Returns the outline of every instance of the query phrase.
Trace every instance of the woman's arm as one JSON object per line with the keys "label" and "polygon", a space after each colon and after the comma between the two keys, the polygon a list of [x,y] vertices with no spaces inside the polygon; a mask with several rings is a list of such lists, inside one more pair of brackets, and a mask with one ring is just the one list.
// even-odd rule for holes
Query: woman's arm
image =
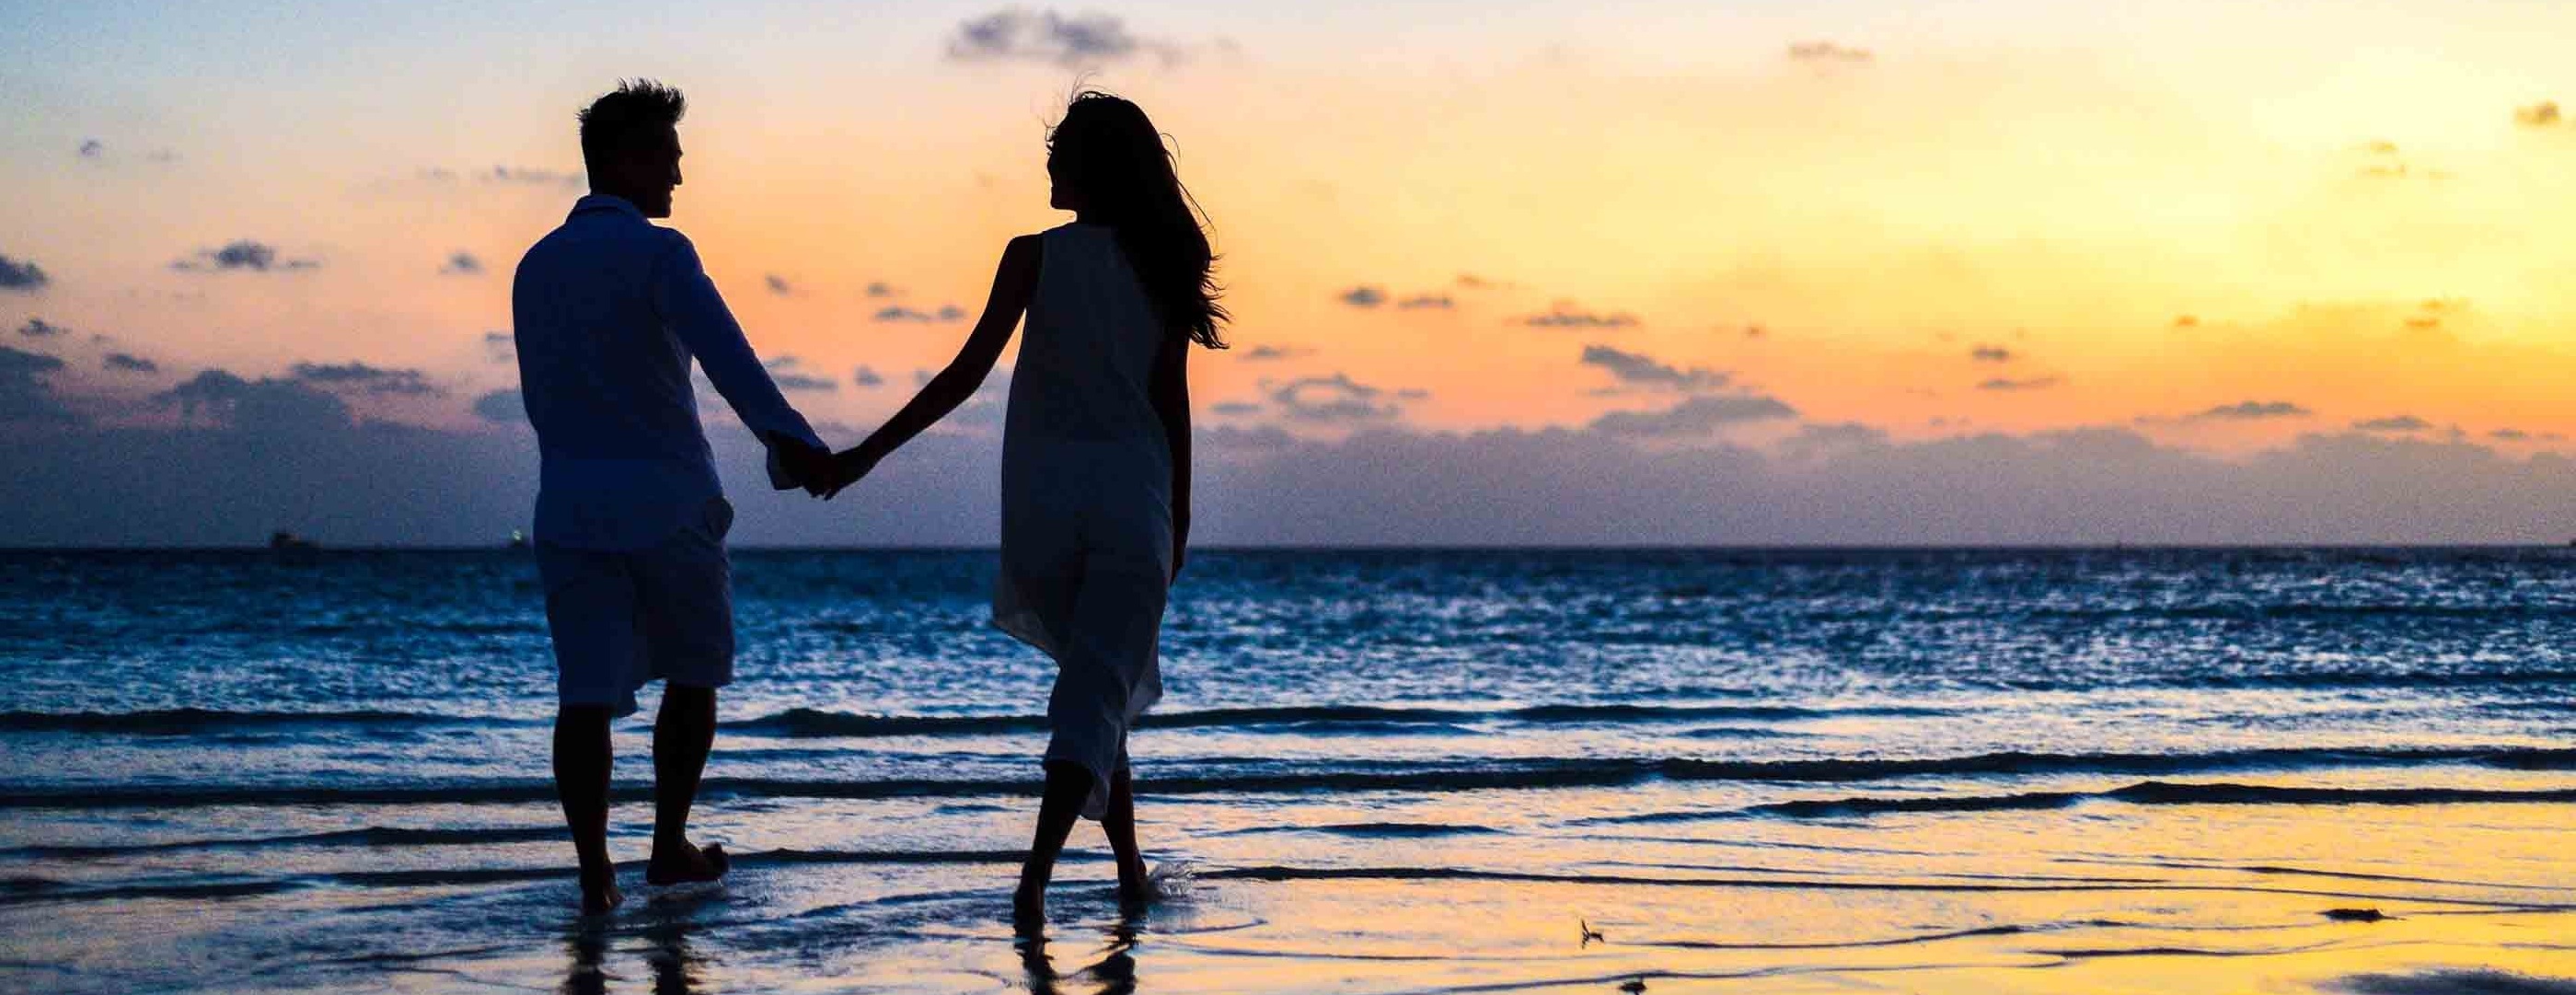
{"label": "woman's arm", "polygon": [[1163,424],[1172,461],[1173,573],[1176,579],[1185,562],[1191,519],[1191,418],[1186,369],[1190,340],[1186,335],[1169,334],[1156,360],[1149,390],[1152,402]]}
{"label": "woman's arm", "polygon": [[858,445],[834,456],[841,474],[826,498],[868,473],[879,461],[939,421],[972,396],[999,360],[1033,295],[1041,267],[1043,241],[1037,235],[1012,238],[1001,257],[985,309],[958,355],[882,427]]}

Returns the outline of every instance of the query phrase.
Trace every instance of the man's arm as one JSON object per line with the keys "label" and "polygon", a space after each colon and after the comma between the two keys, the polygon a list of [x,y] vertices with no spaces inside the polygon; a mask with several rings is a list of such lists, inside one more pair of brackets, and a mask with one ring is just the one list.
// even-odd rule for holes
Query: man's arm
{"label": "man's arm", "polygon": [[1155,362],[1148,393],[1164,427],[1172,463],[1172,516],[1173,533],[1172,572],[1176,579],[1185,562],[1191,519],[1191,418],[1186,367],[1191,341],[1185,334],[1168,334]]}
{"label": "man's arm", "polygon": [[653,306],[744,424],[772,450],[770,473],[773,486],[782,489],[800,486],[819,494],[829,473],[829,452],[800,413],[785,400],[706,272],[691,242],[672,231],[674,246],[659,259],[650,280]]}
{"label": "man's arm", "polygon": [[826,497],[865,475],[876,463],[954,410],[978,389],[999,359],[1033,296],[1042,261],[1043,243],[1038,236],[1020,236],[1009,242],[1000,261],[985,309],[957,356],[884,425],[858,445],[835,456],[839,466]]}

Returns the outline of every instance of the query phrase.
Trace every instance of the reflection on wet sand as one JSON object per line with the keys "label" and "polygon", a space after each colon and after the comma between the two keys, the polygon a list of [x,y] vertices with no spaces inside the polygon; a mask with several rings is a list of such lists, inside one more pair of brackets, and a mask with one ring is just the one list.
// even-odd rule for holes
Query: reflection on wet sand
{"label": "reflection on wet sand", "polygon": [[1097,983],[1096,995],[1131,995],[1138,990],[1137,966],[1134,954],[1144,930],[1145,911],[1138,907],[1123,908],[1117,920],[1100,931],[1104,941],[1098,960],[1069,974],[1058,972],[1048,951],[1049,943],[1044,926],[1019,930],[1013,941],[1030,991],[1039,995],[1058,995],[1065,990],[1058,985],[1068,979],[1085,977]]}

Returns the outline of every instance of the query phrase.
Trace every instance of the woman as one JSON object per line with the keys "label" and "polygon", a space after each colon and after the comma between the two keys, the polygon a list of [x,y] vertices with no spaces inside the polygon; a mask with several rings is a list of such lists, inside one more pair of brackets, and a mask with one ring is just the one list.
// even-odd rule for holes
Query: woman
{"label": "woman", "polygon": [[1015,897],[1014,916],[1025,925],[1040,925],[1054,864],[1078,815],[1099,820],[1116,855],[1121,898],[1135,902],[1149,897],[1147,870],[1135,840],[1127,730],[1161,694],[1157,643],[1167,590],[1184,563],[1190,519],[1188,346],[1224,348],[1211,249],[1158,131],[1135,103],[1088,90],[1076,96],[1047,142],[1052,207],[1074,211],[1074,222],[1007,243],[985,310],[958,356],[875,434],[838,458],[845,486],[966,400],[988,376],[1025,312],[1027,332],[1011,382],[1004,435],[1001,568],[994,598],[994,624],[1054,657],[1059,671],[1047,708],[1052,737],[1043,759],[1046,783],[1033,841]]}

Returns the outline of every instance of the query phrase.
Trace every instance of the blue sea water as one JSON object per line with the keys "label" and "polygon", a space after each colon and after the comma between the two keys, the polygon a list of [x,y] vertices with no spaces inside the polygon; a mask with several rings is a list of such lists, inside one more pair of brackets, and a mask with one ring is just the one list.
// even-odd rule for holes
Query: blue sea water
{"label": "blue sea water", "polygon": [[[1198,874],[1165,928],[1180,937],[1236,930],[1237,892],[1267,882],[1473,878],[1614,882],[1727,872],[1810,882],[1853,875],[1890,885],[2037,880],[2114,866],[2179,889],[2254,863],[2300,860],[2322,880],[2422,879],[2371,899],[2468,902],[2576,899],[2576,875],[2540,861],[2515,883],[2425,872],[2427,853],[2341,851],[2318,829],[2382,812],[2502,812],[2565,828],[2576,793],[2576,554],[2551,548],[2470,550],[1204,551],[1176,590],[1164,633],[1165,699],[1133,740],[1149,850]],[[406,975],[501,988],[549,971],[571,889],[545,762],[553,678],[532,561],[516,551],[20,552],[0,558],[0,987],[73,991],[333,987]],[[664,906],[634,932],[593,937],[592,972],[625,949],[650,959],[656,929],[706,929],[737,989],[847,974],[877,988],[971,989],[979,971],[1031,807],[1050,664],[985,624],[993,555],[974,551],[737,551],[740,658],[696,826],[743,856],[723,899]],[[641,858],[648,808],[647,711],[620,726],[619,856]],[[2181,816],[2266,825],[2279,844],[2177,848],[2209,827]],[[1099,862],[1081,850],[1063,915],[1098,913]],[[1908,911],[1889,927],[1935,936],[1993,921]],[[2103,820],[2138,820],[2138,848],[2101,834]],[[1283,944],[1316,941],[1311,903]]]}

